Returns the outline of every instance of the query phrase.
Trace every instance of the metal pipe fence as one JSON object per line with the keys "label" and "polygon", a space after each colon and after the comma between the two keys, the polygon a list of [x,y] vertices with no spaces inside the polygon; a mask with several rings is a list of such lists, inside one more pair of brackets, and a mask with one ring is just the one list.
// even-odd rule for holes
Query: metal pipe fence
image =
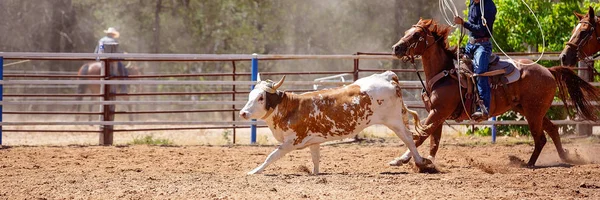
{"label": "metal pipe fence", "polygon": [[[353,61],[353,65],[338,71],[322,70],[314,71],[304,70],[283,72],[279,71],[259,71],[262,76],[279,76],[283,75],[304,76],[350,74],[354,82],[364,74],[390,70],[399,73],[414,73],[423,70],[362,67],[360,60],[375,61],[383,60],[389,62],[397,59],[388,53],[379,53],[359,52],[354,55],[249,55],[243,54],[221,55],[199,54],[125,54],[111,53],[101,54],[79,53],[56,53],[0,52],[0,64],[5,60],[19,60],[8,65],[16,66],[24,61],[48,60],[93,61],[99,59],[104,62],[104,75],[76,75],[72,72],[62,72],[44,71],[33,73],[23,70],[0,70],[0,72],[9,72],[0,77],[0,92],[3,88],[12,89],[24,86],[30,88],[60,88],[71,91],[79,85],[100,85],[104,88],[100,93],[90,94],[69,93],[65,94],[41,93],[8,93],[0,96],[0,112],[4,106],[24,106],[28,105],[67,106],[82,105],[103,106],[100,112],[62,111],[6,111],[2,113],[10,116],[53,115],[79,115],[102,116],[102,121],[81,122],[77,121],[58,122],[40,121],[0,121],[0,126],[4,132],[44,132],[40,130],[28,129],[4,129],[4,127],[45,125],[72,126],[91,125],[100,126],[100,130],[96,131],[67,129],[63,130],[49,130],[45,132],[100,132],[100,145],[112,145],[112,134],[116,132],[133,131],[187,130],[206,129],[233,129],[233,143],[236,142],[236,129],[252,127],[266,127],[263,122],[238,122],[237,113],[245,101],[236,100],[236,96],[248,94],[255,81],[259,62],[269,62],[303,60],[344,60]],[[134,75],[124,76],[110,74],[110,63],[115,61],[178,62],[228,62],[232,66],[229,72],[218,72],[175,74],[171,73]],[[160,121],[156,122],[140,121],[114,121],[116,115],[148,115],[181,114],[183,113],[231,113],[230,121]],[[222,86],[231,88],[216,90],[188,91],[184,92],[164,91],[121,93],[114,92],[109,89],[118,85],[134,85],[167,87],[172,86]],[[131,100],[132,97],[161,97],[185,96],[214,96],[222,100],[199,100],[179,101],[157,100],[149,101]],[[117,105],[123,106],[144,105],[154,108],[158,106],[208,106],[208,108],[197,108],[157,110],[142,110],[114,111]],[[344,85],[350,82],[304,81],[286,81],[286,86],[323,86],[330,87]],[[129,128],[113,129],[113,126],[123,126],[125,125],[194,125],[194,127],[156,128]],[[469,122],[458,123],[448,120],[449,125],[462,125],[525,124],[524,121],[483,122],[479,123]],[[401,81],[402,88],[408,90],[421,90],[420,81]],[[585,122],[566,120],[556,120],[556,124],[586,124],[599,125],[594,122]],[[419,100],[405,102],[410,108],[424,109],[424,104]],[[146,80],[151,79],[200,78],[205,79],[210,77],[222,80]],[[536,58],[537,54],[513,53],[514,58]],[[71,98],[80,98],[85,97],[102,99],[96,100],[54,100],[50,98]],[[314,88],[295,88],[287,91],[300,92],[314,91]],[[547,53],[543,60],[557,60],[556,54]],[[256,132],[252,131],[251,136],[252,143],[256,141]],[[250,67],[235,64],[251,62]],[[554,102],[553,105],[562,106],[562,103]],[[242,86],[250,89],[241,89],[235,86]],[[128,98],[124,100],[117,100],[117,97]],[[86,78],[99,80],[78,80]],[[600,83],[591,83],[595,86],[600,86]],[[582,67],[577,70],[589,70]],[[70,79],[68,80],[52,80],[54,79]],[[0,131],[0,146],[2,136]]]}

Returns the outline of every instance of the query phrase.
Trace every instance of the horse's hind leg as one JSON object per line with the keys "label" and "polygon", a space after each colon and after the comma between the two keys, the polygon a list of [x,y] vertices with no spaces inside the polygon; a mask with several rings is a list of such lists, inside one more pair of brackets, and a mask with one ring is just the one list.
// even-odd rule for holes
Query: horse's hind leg
{"label": "horse's hind leg", "polygon": [[541,110],[545,111],[548,109],[539,109],[539,107],[534,110],[534,109],[515,108],[515,112],[516,111],[524,115],[528,123],[531,134],[534,140],[534,150],[527,164],[528,167],[534,167],[537,160],[545,144],[546,144],[547,140],[544,134],[544,123],[545,113],[542,113]]}
{"label": "horse's hind leg", "polygon": [[[133,110],[133,105],[127,105],[128,112],[132,112]],[[128,114],[129,121],[135,121],[133,119],[133,115],[132,114]]]}
{"label": "horse's hind leg", "polygon": [[[84,94],[86,91],[86,85],[82,84],[79,84],[77,90],[77,94]],[[76,112],[80,112],[81,110],[81,104],[74,104],[72,110]],[[76,97],[76,101],[80,102],[83,98],[84,97]],[[79,115],[75,115],[76,117],[76,121],[80,121],[79,120],[81,116]]]}
{"label": "horse's hind leg", "polygon": [[548,117],[544,117],[543,122],[543,127],[547,134],[550,136],[554,143],[560,158],[564,162],[569,162],[566,151],[563,149],[560,136],[559,135],[557,126],[552,123]]}
{"label": "horse's hind leg", "polygon": [[[72,108],[72,111],[75,112],[80,112],[81,108],[81,104],[74,104]],[[78,114],[76,114],[75,117],[75,121],[79,121],[79,120],[81,116]],[[78,97],[77,96],[76,101],[78,101],[78,102],[82,100],[82,97]]]}

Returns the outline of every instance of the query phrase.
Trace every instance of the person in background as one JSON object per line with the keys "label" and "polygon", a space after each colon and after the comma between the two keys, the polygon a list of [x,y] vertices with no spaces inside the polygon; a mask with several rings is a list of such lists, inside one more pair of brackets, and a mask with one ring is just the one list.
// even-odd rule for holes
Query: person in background
{"label": "person in background", "polygon": [[[488,71],[489,59],[492,53],[492,45],[490,41],[493,31],[493,25],[495,21],[497,11],[496,6],[492,0],[470,0],[468,17],[468,21],[464,21],[461,17],[457,16],[453,19],[455,23],[461,25],[465,28],[470,31],[469,36],[470,36],[468,44],[466,45],[465,52],[469,57],[473,58],[474,64],[474,70],[477,75]],[[478,106],[476,112],[472,114],[472,118],[476,120],[483,120],[487,119],[490,106],[491,93],[490,92],[491,89],[488,81],[488,77],[477,77],[477,87],[480,97],[483,101],[485,108]]]}
{"label": "person in background", "polygon": [[[102,46],[106,43],[116,43],[118,44],[117,38],[119,38],[120,34],[115,28],[111,27],[107,28],[109,29],[103,31],[106,35],[99,40],[94,51],[94,53],[104,53],[104,46]],[[122,76],[127,76],[128,72],[127,70],[123,65],[121,61],[117,62],[117,68]],[[125,93],[127,92],[127,85],[119,85],[120,92]],[[116,75],[114,73],[114,71],[112,75]]]}

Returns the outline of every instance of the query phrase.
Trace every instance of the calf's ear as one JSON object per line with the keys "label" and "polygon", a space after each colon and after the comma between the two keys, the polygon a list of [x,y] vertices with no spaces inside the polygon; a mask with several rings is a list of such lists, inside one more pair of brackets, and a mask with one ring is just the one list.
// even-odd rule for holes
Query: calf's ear
{"label": "calf's ear", "polygon": [[257,82],[260,82],[261,81],[260,74],[261,73],[257,73]]}

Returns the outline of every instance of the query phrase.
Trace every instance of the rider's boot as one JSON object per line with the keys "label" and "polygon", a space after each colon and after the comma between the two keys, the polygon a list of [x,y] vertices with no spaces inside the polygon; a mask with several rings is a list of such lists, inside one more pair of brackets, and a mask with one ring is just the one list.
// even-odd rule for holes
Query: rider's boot
{"label": "rider's boot", "polygon": [[471,116],[472,119],[478,122],[486,120],[490,117],[489,116],[488,110],[484,104],[480,101],[477,110]]}

